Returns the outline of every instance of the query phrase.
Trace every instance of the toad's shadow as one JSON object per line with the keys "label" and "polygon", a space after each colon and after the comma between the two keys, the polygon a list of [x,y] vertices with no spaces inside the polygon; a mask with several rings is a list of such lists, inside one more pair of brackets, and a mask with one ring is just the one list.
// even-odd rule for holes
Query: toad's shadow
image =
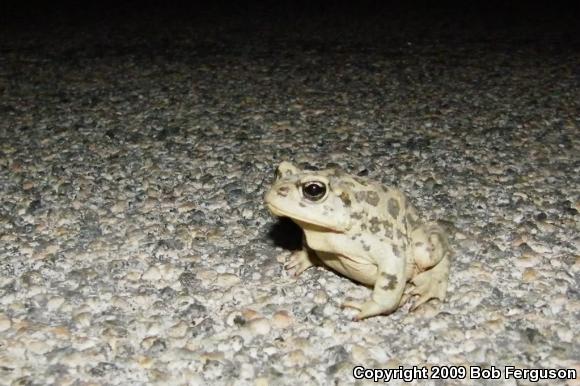
{"label": "toad's shadow", "polygon": [[273,224],[268,233],[269,238],[273,241],[275,245],[290,250],[299,250],[302,246],[302,229],[290,219],[282,216],[275,224]]}

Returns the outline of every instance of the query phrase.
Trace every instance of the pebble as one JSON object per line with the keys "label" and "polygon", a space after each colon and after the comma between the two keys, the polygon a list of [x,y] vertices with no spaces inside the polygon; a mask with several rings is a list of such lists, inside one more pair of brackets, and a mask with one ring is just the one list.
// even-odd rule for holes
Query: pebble
{"label": "pebble", "polygon": [[250,320],[247,324],[247,325],[250,331],[257,335],[264,335],[268,334],[271,330],[271,324],[269,320],[265,318],[257,318]]}
{"label": "pebble", "polygon": [[308,358],[307,357],[302,350],[298,349],[289,352],[285,354],[283,358],[284,364],[288,367],[301,367],[305,366],[308,362]]}
{"label": "pebble", "polygon": [[65,300],[63,297],[52,297],[48,300],[47,305],[47,309],[52,312],[54,312],[57,310],[64,304]]}
{"label": "pebble", "polygon": [[313,299],[314,303],[319,304],[326,304],[328,301],[328,296],[324,290],[317,290],[314,295]]}
{"label": "pebble", "polygon": [[92,313],[88,312],[83,312],[76,314],[73,318],[73,322],[79,326],[80,327],[88,327],[91,325]]}
{"label": "pebble", "polygon": [[158,267],[156,266],[152,266],[144,273],[143,274],[141,278],[142,280],[151,281],[157,281],[161,280],[162,276],[160,271]]}
{"label": "pebble", "polygon": [[185,336],[188,330],[189,324],[184,321],[182,321],[171,327],[167,335],[173,338],[179,338]]}
{"label": "pebble", "polygon": [[354,363],[361,364],[368,363],[371,357],[371,355],[369,351],[366,347],[360,345],[354,344],[351,349],[351,356]]}
{"label": "pebble", "polygon": [[156,363],[155,359],[149,356],[141,355],[140,355],[135,358],[136,359],[136,363],[141,367],[145,369],[149,369]]}
{"label": "pebble", "polygon": [[576,272],[580,272],[580,255],[575,255],[574,258],[574,262],[572,266],[572,271],[576,273]]}
{"label": "pebble", "polygon": [[541,255],[540,255],[533,253],[525,253],[519,257],[515,260],[515,265],[520,268],[528,268],[536,266],[541,263]]}
{"label": "pebble", "polygon": [[539,276],[539,275],[538,271],[533,268],[525,268],[522,274],[522,280],[525,282],[533,282],[537,280]]}
{"label": "pebble", "polygon": [[128,281],[135,282],[140,281],[142,277],[142,273],[138,271],[130,271],[125,275],[124,279]]}
{"label": "pebble", "polygon": [[255,371],[254,366],[248,363],[242,363],[240,366],[240,372],[239,374],[240,378],[248,380],[256,378],[255,377]]}
{"label": "pebble", "polygon": [[12,322],[10,318],[4,314],[0,313],[0,332],[6,331],[7,330],[11,328],[12,324]]}
{"label": "pebble", "polygon": [[254,386],[269,386],[270,384],[269,379],[265,377],[257,377],[254,382]]}
{"label": "pebble", "polygon": [[33,353],[38,355],[42,355],[46,353],[51,350],[52,350],[52,346],[46,342],[44,341],[34,340],[30,340],[32,341],[27,341],[26,344],[27,350]]}
{"label": "pebble", "polygon": [[208,269],[210,270],[203,270],[199,271],[196,275],[197,278],[201,280],[205,283],[212,283],[216,280],[218,273],[214,270]]}
{"label": "pebble", "polygon": [[220,274],[217,276],[216,285],[219,287],[231,287],[239,283],[240,279],[237,275],[228,273],[222,273],[224,274]]}
{"label": "pebble", "polygon": [[111,300],[111,304],[115,307],[116,307],[122,310],[126,310],[130,308],[130,305],[128,301],[124,298],[120,296],[113,296]]}
{"label": "pebble", "polygon": [[288,311],[278,311],[273,315],[272,320],[272,325],[276,328],[281,329],[285,329],[289,327],[293,324],[293,320]]}
{"label": "pebble", "polygon": [[559,339],[564,342],[568,343],[572,343],[577,336],[577,334],[572,330],[567,327],[561,326],[560,326],[556,328],[556,332]]}
{"label": "pebble", "polygon": [[261,318],[261,314],[255,310],[250,308],[249,308],[242,310],[241,315],[246,321],[253,320],[251,319]]}

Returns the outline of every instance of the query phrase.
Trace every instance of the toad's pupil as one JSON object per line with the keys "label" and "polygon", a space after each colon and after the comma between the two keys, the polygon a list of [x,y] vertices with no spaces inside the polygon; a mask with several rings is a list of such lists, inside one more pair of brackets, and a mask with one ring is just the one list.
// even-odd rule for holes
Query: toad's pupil
{"label": "toad's pupil", "polygon": [[326,190],[325,186],[319,183],[309,183],[311,184],[306,184],[303,189],[305,194],[308,198],[316,200],[321,198],[325,195]]}

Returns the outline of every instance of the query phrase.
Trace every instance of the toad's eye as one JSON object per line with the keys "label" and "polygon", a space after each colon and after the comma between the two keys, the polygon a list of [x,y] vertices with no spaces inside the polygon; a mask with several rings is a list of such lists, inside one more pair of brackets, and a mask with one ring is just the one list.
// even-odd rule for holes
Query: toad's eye
{"label": "toad's eye", "polygon": [[321,182],[315,181],[307,182],[302,185],[303,196],[307,199],[311,201],[317,201],[321,199],[325,196],[327,189],[325,184]]}

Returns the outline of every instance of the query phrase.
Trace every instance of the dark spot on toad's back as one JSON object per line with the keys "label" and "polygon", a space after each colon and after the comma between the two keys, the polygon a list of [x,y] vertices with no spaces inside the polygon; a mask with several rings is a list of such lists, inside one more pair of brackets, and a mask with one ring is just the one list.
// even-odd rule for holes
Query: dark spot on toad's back
{"label": "dark spot on toad's back", "polygon": [[373,206],[377,206],[377,205],[379,201],[379,197],[377,193],[373,191],[360,191],[355,193],[355,198],[360,202],[365,202],[370,205]]}
{"label": "dark spot on toad's back", "polygon": [[400,209],[399,203],[394,199],[392,198],[388,200],[388,211],[391,216],[392,217],[396,219],[398,217]]}
{"label": "dark spot on toad's back", "polygon": [[380,198],[379,200],[379,195],[374,191],[367,191],[367,195],[366,200],[369,205],[377,207],[376,206],[378,205]]}
{"label": "dark spot on toad's back", "polygon": [[362,202],[366,201],[366,192],[364,191],[357,191],[355,194],[355,198],[358,202]]}
{"label": "dark spot on toad's back", "polygon": [[363,218],[363,213],[361,212],[353,212],[351,215],[352,218],[355,219],[359,220]]}
{"label": "dark spot on toad's back", "polygon": [[369,222],[371,226],[370,227],[370,231],[375,234],[379,232],[380,230],[380,222],[377,217],[372,217]]}
{"label": "dark spot on toad's back", "polygon": [[342,201],[346,207],[350,207],[351,205],[351,201],[349,196],[348,193],[344,192],[342,192],[339,197]]}
{"label": "dark spot on toad's back", "polygon": [[393,253],[395,256],[395,257],[400,258],[401,256],[400,250],[398,246],[396,245],[392,245],[392,249]]}
{"label": "dark spot on toad's back", "polygon": [[392,238],[393,234],[392,231],[392,227],[388,224],[383,223],[384,227],[384,235],[388,238]]}
{"label": "dark spot on toad's back", "polygon": [[362,246],[363,250],[368,251],[366,252],[370,251],[370,246],[367,244],[362,240],[360,241]]}
{"label": "dark spot on toad's back", "polygon": [[404,239],[404,235],[402,231],[399,229],[397,229],[396,234],[397,232],[396,236],[398,240],[402,240]]}

